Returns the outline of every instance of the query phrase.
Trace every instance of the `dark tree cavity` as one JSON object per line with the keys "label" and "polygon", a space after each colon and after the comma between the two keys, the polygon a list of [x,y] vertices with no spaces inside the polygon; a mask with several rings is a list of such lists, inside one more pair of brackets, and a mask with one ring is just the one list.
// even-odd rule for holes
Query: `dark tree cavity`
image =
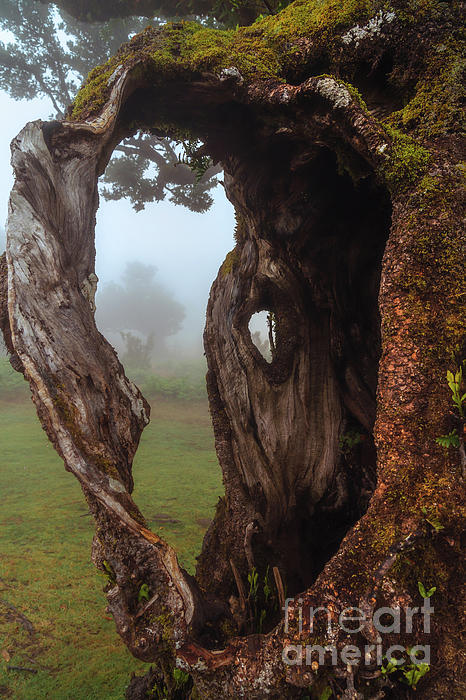
{"label": "dark tree cavity", "polygon": [[[89,77],[64,121],[29,123],[11,144],[16,180],[11,196],[7,235],[8,294],[3,266],[2,324],[13,361],[29,381],[42,425],[70,471],[78,478],[96,522],[92,561],[108,575],[107,598],[119,634],[136,657],[157,664],[147,677],[131,682],[127,698],[140,698],[156,687],[171,698],[319,698],[327,687],[342,697],[406,697],[403,684],[381,675],[375,647],[374,609],[420,605],[418,581],[438,587],[430,636],[417,618],[410,633],[384,635],[382,646],[431,644],[431,669],[422,680],[422,697],[431,700],[465,690],[458,659],[462,494],[460,450],[445,451],[435,440],[458,425],[445,375],[461,365],[462,337],[459,305],[463,272],[459,155],[461,151],[458,16],[455,4],[393,2],[389,9],[377,3],[326,3],[297,1],[275,17],[226,34],[184,22],[142,32]],[[150,409],[93,323],[94,229],[98,179],[116,145],[139,130],[170,137],[181,134],[205,144],[195,157],[209,156],[225,170],[224,188],[237,214],[236,247],[228,255],[210,292],[204,340],[208,364],[207,385],[219,462],[226,490],[205,538],[194,579],[179,567],[174,550],[150,530],[132,498],[131,463]],[[281,655],[288,644],[355,645],[362,655],[358,664],[285,665]],[[264,357],[251,338],[249,320],[257,311],[269,312],[271,357]],[[338,624],[338,613],[354,605],[366,612],[359,634],[349,635]],[[274,605],[247,595],[252,572],[269,578]],[[330,631],[325,617],[309,628],[308,607],[326,606],[331,612]],[[280,609],[285,593],[293,598],[285,625]],[[187,674],[181,691],[173,675],[175,664]],[[142,583],[148,587],[149,600],[137,600]]]}

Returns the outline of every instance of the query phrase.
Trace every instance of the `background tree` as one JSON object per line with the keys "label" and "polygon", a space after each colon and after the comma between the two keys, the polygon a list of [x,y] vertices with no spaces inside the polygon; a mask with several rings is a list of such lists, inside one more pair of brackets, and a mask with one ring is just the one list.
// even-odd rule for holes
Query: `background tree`
{"label": "background tree", "polygon": [[230,0],[119,0],[115,1],[107,0],[97,3],[90,0],[59,0],[55,3],[77,19],[88,22],[103,21],[116,17],[125,17],[133,15],[143,15],[147,17],[173,18],[200,17],[212,23],[218,23],[234,26],[238,24],[249,24],[261,14],[271,14],[289,4],[289,0]]}
{"label": "background tree", "polygon": [[130,331],[126,332],[121,331],[121,335],[126,345],[126,350],[121,359],[127,368],[146,369],[150,369],[154,344],[154,333],[149,334],[145,340],[140,338]]}
{"label": "background tree", "polygon": [[[215,176],[221,169],[209,163],[204,172],[198,173],[186,162],[185,149],[183,145],[168,139],[159,138],[140,132],[135,136],[126,140],[117,147],[120,156],[111,160],[106,170],[103,181],[111,187],[102,186],[101,193],[106,200],[129,199],[136,211],[142,210],[146,203],[162,201],[167,196],[172,203],[184,206],[195,212],[202,213],[209,209],[213,201],[209,191],[218,185],[218,181]],[[200,141],[196,143],[197,147],[201,147]]]}
{"label": "background tree", "polygon": [[180,330],[185,315],[184,308],[162,284],[156,281],[156,267],[138,262],[131,262],[126,265],[121,285],[114,282],[107,284],[96,296],[96,320],[99,327],[103,332],[120,332],[127,348],[122,358],[130,367],[148,367],[153,353],[160,355],[166,352],[166,339]]}
{"label": "background tree", "polygon": [[[37,96],[48,97],[57,118],[62,118],[84,78],[95,65],[106,61],[124,41],[147,25],[147,19],[126,13],[122,15],[111,15],[103,21],[81,21],[63,11],[59,12],[55,4],[29,0],[0,0],[0,27],[13,38],[0,43],[0,87],[15,99],[31,99]],[[116,150],[103,179],[107,186],[102,189],[103,198],[115,200],[127,197],[132,203],[136,211],[143,209],[146,203],[167,199],[197,212],[207,211],[213,202],[209,192],[217,183],[215,176],[219,171],[218,167],[208,166],[199,178],[184,157],[184,145],[146,133],[141,133],[126,139]],[[156,26],[160,20],[155,19],[150,22]]]}

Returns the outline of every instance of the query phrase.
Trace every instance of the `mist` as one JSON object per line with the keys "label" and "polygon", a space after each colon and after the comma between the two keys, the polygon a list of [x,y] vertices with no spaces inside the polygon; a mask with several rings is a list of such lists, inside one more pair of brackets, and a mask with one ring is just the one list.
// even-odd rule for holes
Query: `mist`
{"label": "mist", "polygon": [[[102,200],[97,215],[96,238],[96,273],[100,281],[95,303],[99,309],[99,296],[110,282],[120,283],[127,263],[139,262],[156,267],[156,281],[184,307],[185,316],[179,331],[167,338],[167,347],[171,353],[182,357],[202,354],[202,335],[209,290],[228,251],[233,247],[234,215],[233,208],[226,198],[221,183],[213,193],[214,203],[208,212],[200,214],[168,202],[147,205],[143,211],[135,212],[126,201],[108,202]],[[131,328],[131,319],[129,319],[126,328]]]}
{"label": "mist", "polygon": [[[184,308],[185,314],[179,330],[167,338],[166,351],[162,356],[154,357],[154,361],[170,358],[191,359],[202,356],[202,336],[209,290],[227,253],[234,245],[234,212],[224,193],[221,180],[212,193],[213,204],[206,213],[198,213],[168,201],[146,204],[144,210],[136,212],[127,199],[107,201],[101,196],[96,218],[96,273],[99,279],[96,303],[98,309],[100,295],[110,283],[120,284],[127,264],[137,262],[155,266],[157,282]],[[6,118],[1,140],[1,157],[0,178],[2,218],[6,222],[9,191],[14,183],[9,160],[9,142],[31,118],[47,119],[50,114],[50,105],[47,99],[24,100],[16,101],[1,92],[0,107]],[[120,353],[124,353],[124,345],[119,332],[106,332],[104,328],[98,328],[105,334]],[[0,227],[0,250],[5,248],[5,229]],[[131,319],[129,318],[120,330],[131,329]]]}
{"label": "mist", "polygon": [[[96,253],[95,270],[99,280],[96,298],[98,327],[108,338],[122,358],[126,350],[121,331],[139,332],[132,327],[132,318],[121,319],[121,328],[109,330],[99,312],[99,302],[109,285],[121,285],[128,264],[138,263],[155,268],[154,283],[183,308],[183,318],[176,331],[166,336],[163,348],[155,343],[152,360],[156,362],[174,358],[191,359],[203,357],[202,336],[209,290],[227,253],[233,247],[234,217],[233,207],[226,199],[222,185],[222,174],[211,168],[200,180],[186,162],[179,163],[179,147],[161,139],[155,144],[149,135],[138,135],[117,147],[115,154],[99,184],[100,204],[97,212],[95,233]],[[103,60],[124,40],[125,32],[137,30],[142,21],[137,18],[112,22],[110,31],[100,24],[83,25],[57,10],[47,10],[46,6],[25,4],[18,25],[3,16],[0,38],[13,63],[15,54],[19,55],[19,67],[26,60],[32,68],[30,72],[11,69],[1,73],[0,109],[3,115],[0,142],[0,222],[6,221],[9,193],[13,184],[9,145],[28,121],[53,119],[63,113],[72,95],[89,68]],[[44,39],[44,32],[37,33],[37,43],[22,47],[22,24],[28,27],[28,40],[32,41],[38,22],[37,11],[48,25],[51,37]],[[63,93],[53,73],[57,61],[61,62],[70,82],[68,92]],[[67,45],[70,38],[82,46],[86,60],[82,66]],[[160,148],[156,168],[152,160],[143,160],[141,144],[147,149]],[[34,69],[43,70],[48,64],[51,72],[45,83],[34,83]],[[5,234],[3,226],[0,230],[0,252],[5,249]],[[146,343],[147,337],[139,333],[141,341]],[[189,142],[188,146],[192,151],[196,144]],[[152,313],[146,304],[146,315]]]}

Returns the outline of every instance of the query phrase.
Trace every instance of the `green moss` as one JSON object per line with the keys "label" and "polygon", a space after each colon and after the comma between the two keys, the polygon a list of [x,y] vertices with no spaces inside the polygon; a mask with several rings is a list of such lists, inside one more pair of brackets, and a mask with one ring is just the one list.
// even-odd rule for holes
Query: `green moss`
{"label": "green moss", "polygon": [[116,582],[116,576],[114,571],[112,567],[107,560],[104,559],[102,562],[102,568],[100,569],[104,576],[106,576],[107,580],[110,585],[114,585]]}
{"label": "green moss", "polygon": [[228,253],[220,269],[222,276],[225,276],[231,273],[235,268],[239,261],[239,253],[236,247]]}
{"label": "green moss", "polygon": [[465,41],[461,38],[456,40],[451,37],[444,42],[433,47],[426,69],[416,86],[414,95],[403,109],[392,114],[388,120],[390,125],[397,128],[411,131],[421,138],[430,138],[454,132],[465,132],[465,115],[463,107],[465,95],[464,80],[464,73],[466,65],[465,52]]}
{"label": "green moss", "polygon": [[388,159],[382,169],[382,173],[389,189],[394,194],[411,186],[425,173],[431,159],[431,155],[428,150],[419,144],[412,138],[388,126],[387,131],[392,141],[391,151]]}
{"label": "green moss", "polygon": [[96,66],[88,75],[85,82],[74,100],[71,118],[77,119],[85,112],[97,113],[104,105],[110,94],[110,88],[108,84],[110,78],[115,69],[115,61],[112,60],[103,65]]}
{"label": "green moss", "polygon": [[[88,441],[78,426],[80,425],[80,417],[76,408],[68,403],[60,394],[60,390],[58,390],[53,400],[56,408],[60,414],[64,425],[72,437],[75,445],[91,462],[107,475],[117,480],[121,481],[121,476],[115,464],[107,458],[102,456],[98,453],[90,454]],[[142,516],[139,515],[138,520]]]}
{"label": "green moss", "polygon": [[[246,83],[273,78],[282,81],[296,81],[299,75],[306,77],[313,75],[313,66],[325,67],[328,74],[351,77],[354,72],[352,49],[342,52],[341,35],[351,27],[364,24],[386,7],[380,0],[297,0],[276,15],[263,18],[248,27],[241,27],[236,30],[216,30],[191,22],[169,23],[161,29],[147,28],[125,45],[104,65],[96,67],[89,75],[74,101],[70,119],[82,120],[99,113],[109,96],[111,88],[110,79],[118,66],[140,68],[149,83],[162,84],[170,78],[208,72],[217,73],[225,68],[234,67],[240,72]],[[455,36],[438,43],[419,77],[414,96],[403,109],[391,115],[386,123],[400,134],[402,130],[413,131],[420,138],[444,133],[449,130],[458,130],[462,94],[461,71],[465,64],[461,56],[462,39]],[[392,187],[397,187],[406,174],[409,183],[424,163],[425,154],[406,142],[402,143],[398,135],[393,162],[387,177]],[[398,21],[414,26],[431,18],[432,22],[444,22],[446,6],[437,0],[426,0],[388,8],[396,12]],[[393,83],[399,77],[405,89],[406,70],[405,65],[394,68]],[[346,84],[353,97],[364,106],[361,96],[351,84]]]}
{"label": "green moss", "polygon": [[173,619],[171,614],[166,611],[154,617],[152,621],[157,627],[158,630],[160,630],[161,640],[167,647],[171,649],[174,645]]}
{"label": "green moss", "polygon": [[268,36],[285,36],[291,38],[306,36],[312,36],[316,43],[324,44],[339,29],[343,29],[370,18],[377,10],[378,3],[367,0],[347,0],[343,2],[336,0],[296,0],[275,17],[268,17],[254,25],[263,30]]}
{"label": "green moss", "polygon": [[241,27],[236,30],[213,30],[192,22],[170,23],[160,30],[148,28],[121,47],[118,53],[106,63],[93,69],[75,99],[70,117],[74,120],[83,119],[100,111],[110,93],[109,79],[119,65],[130,66],[144,60],[145,68],[155,81],[165,81],[167,77],[190,71],[219,71],[223,68],[236,67],[245,80],[274,77],[281,80],[286,79],[288,69],[293,68],[300,55],[299,39],[312,36],[316,54],[322,51],[326,52],[328,42],[333,34],[375,14],[379,4],[365,0],[348,0],[342,3],[335,0],[298,0],[276,16],[270,16],[248,27]]}
{"label": "green moss", "polygon": [[198,30],[189,35],[183,47],[182,59],[191,70],[199,70],[203,71],[221,67],[231,48],[232,38],[234,32],[230,31],[221,31],[197,27]]}
{"label": "green moss", "polygon": [[[447,366],[452,355],[459,351],[463,340],[463,329],[466,321],[464,307],[464,266],[460,224],[461,212],[457,211],[463,185],[461,171],[457,169],[448,174],[428,173],[420,178],[410,194],[407,202],[411,213],[402,223],[409,241],[409,252],[411,263],[398,277],[397,282],[409,309],[410,320],[409,333],[416,346],[422,349],[422,362],[435,367]],[[386,339],[386,333],[393,334],[399,325],[399,320],[387,318],[382,330]],[[439,386],[443,381],[443,377],[438,377]],[[440,268],[443,274],[438,274]]]}
{"label": "green moss", "polygon": [[446,587],[449,578],[448,567],[442,559],[437,548],[437,541],[430,539],[423,539],[408,553],[399,555],[392,569],[392,575],[396,580],[398,585],[403,589],[408,591],[414,600],[419,600],[420,596],[418,589],[418,581],[420,581],[428,587],[435,585],[438,589],[435,602],[437,607],[439,593]]}
{"label": "green moss", "polygon": [[235,220],[234,239],[236,244],[240,244],[246,239],[248,235],[247,226],[245,221],[242,215],[235,209]]}

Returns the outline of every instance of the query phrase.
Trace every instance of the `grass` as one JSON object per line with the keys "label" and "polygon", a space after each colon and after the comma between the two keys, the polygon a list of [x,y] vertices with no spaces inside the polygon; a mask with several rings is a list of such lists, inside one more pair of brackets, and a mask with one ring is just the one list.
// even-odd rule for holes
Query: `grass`
{"label": "grass", "polygon": [[[51,447],[37,420],[32,403],[27,399],[24,385],[12,378],[0,399],[0,429],[3,437],[0,477],[1,508],[0,521],[0,697],[18,700],[104,700],[122,699],[131,671],[142,672],[147,665],[132,658],[116,634],[113,621],[105,612],[104,580],[89,561],[93,528],[79,486]],[[184,401],[158,397],[153,400],[152,421],[144,433],[134,466],[136,500],[154,529],[176,547],[181,563],[192,571],[207,524],[221,491],[221,475],[216,459],[206,401]],[[28,633],[17,614],[7,604],[12,605],[32,622],[35,632]],[[31,668],[38,672],[7,671],[7,665]]]}

